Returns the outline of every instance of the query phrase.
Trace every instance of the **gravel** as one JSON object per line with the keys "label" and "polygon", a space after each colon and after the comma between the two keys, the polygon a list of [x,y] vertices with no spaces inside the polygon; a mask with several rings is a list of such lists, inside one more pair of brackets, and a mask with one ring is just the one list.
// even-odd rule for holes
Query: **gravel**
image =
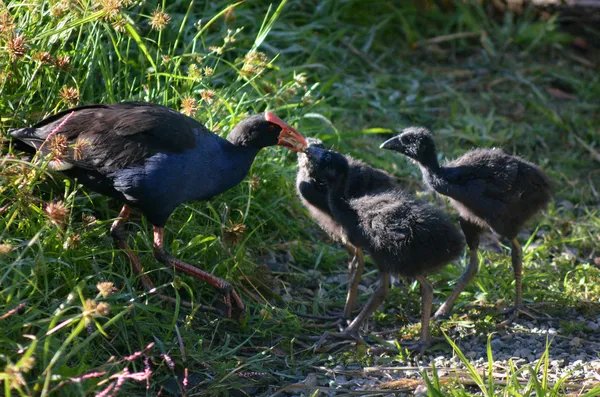
{"label": "gravel", "polygon": [[[567,309],[559,320],[531,321],[520,319],[509,328],[494,330],[494,335],[491,340],[494,373],[498,381],[504,380],[503,376],[509,370],[511,363],[518,369],[528,366],[534,368],[544,353],[547,339],[550,343],[549,354],[548,382],[555,383],[566,377],[566,382],[583,386],[590,386],[600,383],[600,333],[596,332],[599,327],[596,318],[591,319],[577,314],[570,316]],[[440,377],[454,376],[459,371],[464,375],[465,367],[449,346],[441,342],[416,358],[405,360],[399,359],[393,352],[379,353],[383,348],[367,340],[375,362],[369,367],[363,367],[357,364],[344,366],[340,365],[327,369],[319,374],[320,384],[334,389],[341,388],[345,390],[374,390],[381,391],[389,389],[406,390],[399,386],[409,381],[422,381],[421,371],[435,366]],[[452,329],[450,336],[473,365],[483,371],[487,371],[488,364],[486,347],[487,335],[479,334],[471,328],[457,326]],[[422,382],[417,382],[408,392],[394,395],[427,395]],[[531,373],[527,369],[518,375],[524,380],[529,379]],[[393,341],[392,336],[383,335],[383,339]],[[542,365],[537,377],[541,379],[543,369]],[[560,324],[569,324],[569,329],[563,329]],[[353,347],[346,347],[345,351],[352,351]],[[335,391],[328,391],[329,395],[336,395]]]}

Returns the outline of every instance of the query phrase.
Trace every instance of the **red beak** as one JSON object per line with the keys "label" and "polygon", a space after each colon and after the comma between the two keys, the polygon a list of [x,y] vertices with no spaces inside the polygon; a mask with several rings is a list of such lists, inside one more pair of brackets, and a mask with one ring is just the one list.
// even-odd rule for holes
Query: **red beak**
{"label": "red beak", "polygon": [[281,129],[277,145],[285,147],[293,151],[299,152],[303,152],[308,145],[304,137],[296,130],[290,126],[272,112],[268,111],[265,114],[265,119],[269,122],[278,125]]}

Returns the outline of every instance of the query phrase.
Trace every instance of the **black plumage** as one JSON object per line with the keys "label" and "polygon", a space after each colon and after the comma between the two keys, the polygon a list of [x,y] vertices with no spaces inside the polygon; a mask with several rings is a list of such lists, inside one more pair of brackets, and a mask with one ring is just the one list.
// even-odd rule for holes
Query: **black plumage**
{"label": "black plumage", "polygon": [[[354,246],[349,240],[342,225],[334,218],[329,207],[328,198],[327,183],[315,169],[307,154],[300,152],[298,156],[298,168],[296,180],[297,193],[303,204],[308,210],[311,216],[319,225],[333,240],[343,243],[352,256],[348,266],[350,276],[348,287],[348,295],[343,315],[344,319],[349,319],[357,301],[357,291],[364,267],[364,262],[362,249]],[[363,162],[349,156],[345,156],[349,166],[345,194],[347,198],[354,198],[398,187],[393,176],[384,171],[376,169]],[[307,138],[307,145],[323,148],[322,141],[314,138]]]}
{"label": "black plumage", "polygon": [[429,322],[433,292],[431,285],[424,276],[458,257],[464,248],[464,239],[461,233],[446,217],[443,213],[430,205],[419,201],[399,189],[390,189],[353,198],[347,196],[347,187],[349,172],[349,164],[345,157],[338,153],[310,146],[306,150],[317,173],[327,184],[329,207],[333,216],[342,227],[350,242],[356,247],[367,249],[380,271],[380,284],[376,292],[359,314],[350,324],[345,333],[356,333],[360,326],[377,308],[387,296],[389,289],[389,273],[396,274],[418,280],[421,286],[422,302],[422,320],[421,342],[427,345],[430,341]]}
{"label": "black plumage", "polygon": [[[125,242],[123,226],[133,207],[139,209],[154,226],[154,255],[161,262],[180,270],[212,285],[224,293],[229,316],[232,297],[238,308],[243,310],[243,303],[228,282],[171,257],[164,248],[163,241],[164,226],[170,215],[179,204],[194,200],[207,200],[238,184],[246,176],[255,157],[261,148],[277,144],[299,152],[306,144],[304,138],[270,111],[242,119],[224,140],[193,119],[163,106],[138,102],[126,102],[107,105],[88,105],[67,110],[47,118],[32,127],[9,130],[12,137],[41,154],[38,158],[47,162],[49,168],[76,179],[86,187],[124,203],[119,219],[112,225],[111,232],[119,247],[127,253],[136,271],[142,273],[141,263]],[[141,275],[146,288],[154,288],[148,277]]]}
{"label": "black plumage", "polygon": [[461,157],[442,166],[438,164],[434,141],[428,129],[413,127],[406,129],[399,135],[383,143],[380,147],[400,152],[414,160],[419,164],[426,183],[437,192],[450,198],[450,202],[459,213],[461,226],[470,249],[470,262],[467,270],[451,295],[436,313],[436,317],[447,316],[450,312],[455,299],[477,272],[479,264],[477,254],[480,235],[484,229],[489,227],[499,234],[511,240],[512,246],[512,262],[516,284],[515,314],[523,310],[521,279],[522,275],[522,249],[516,237],[526,221],[538,212],[546,207],[551,198],[551,181],[536,165],[515,156],[507,154],[500,149],[476,149],[468,152]]}

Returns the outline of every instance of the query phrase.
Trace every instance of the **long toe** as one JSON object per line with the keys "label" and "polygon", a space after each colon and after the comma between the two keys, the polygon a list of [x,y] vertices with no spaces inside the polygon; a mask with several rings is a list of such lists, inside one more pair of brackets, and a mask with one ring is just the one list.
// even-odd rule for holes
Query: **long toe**
{"label": "long toe", "polygon": [[451,310],[446,310],[443,304],[435,313],[432,317],[432,320],[441,321],[439,320],[444,320],[448,319],[451,315]]}
{"label": "long toe", "polygon": [[239,323],[243,320],[245,313],[245,306],[242,301],[238,294],[231,288],[227,288],[219,292],[223,293],[223,299],[224,309],[222,313],[224,317],[229,318],[236,319]]}
{"label": "long toe", "polygon": [[421,354],[426,351],[426,350],[430,345],[430,343],[426,343],[421,340],[417,340],[419,341],[409,342],[401,342],[400,345],[404,348],[412,352],[414,352],[418,354]]}
{"label": "long toe", "polygon": [[531,313],[532,309],[531,308],[527,309],[522,305],[515,305],[507,309],[502,313],[509,316],[506,320],[498,324],[497,328],[504,328],[513,323],[520,315],[528,317],[531,319],[540,321],[552,319],[552,317],[546,314],[543,314],[543,316],[537,316]]}
{"label": "long toe", "polygon": [[[331,339],[335,339],[340,340],[343,342],[355,342],[358,344],[365,344],[365,342],[360,335],[358,331],[349,331],[348,330],[341,332],[331,332],[327,331],[321,336],[315,346],[315,351],[322,350],[322,347],[326,340]],[[323,350],[329,351],[331,346]],[[335,347],[340,343],[334,343]]]}

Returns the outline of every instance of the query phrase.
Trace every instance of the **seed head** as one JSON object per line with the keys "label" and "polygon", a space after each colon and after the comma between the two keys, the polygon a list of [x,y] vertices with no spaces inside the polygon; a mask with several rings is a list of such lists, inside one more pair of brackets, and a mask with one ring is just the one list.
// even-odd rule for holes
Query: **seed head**
{"label": "seed head", "polygon": [[8,11],[4,9],[0,11],[0,34],[11,34],[14,30],[16,26],[13,22],[11,17]]}
{"label": "seed head", "polygon": [[253,190],[258,188],[261,184],[262,182],[260,177],[256,175],[253,175],[250,179],[250,186]]}
{"label": "seed head", "polygon": [[269,58],[264,53],[256,51],[252,51],[244,56],[244,64],[241,69],[242,74],[248,77],[261,73],[269,62]]}
{"label": "seed head", "polygon": [[90,142],[83,140],[77,140],[72,146],[73,156],[74,160],[78,161],[83,159],[86,147],[91,145]]}
{"label": "seed head", "polygon": [[55,66],[64,71],[69,71],[71,68],[71,63],[70,56],[57,56],[55,63]]}
{"label": "seed head", "polygon": [[85,226],[88,227],[94,224],[97,220],[96,216],[85,214],[82,215],[82,220]]}
{"label": "seed head", "polygon": [[192,97],[188,96],[187,96],[182,99],[181,106],[181,112],[186,115],[191,117],[192,116],[196,113],[198,109],[198,105],[196,99]]}
{"label": "seed head", "polygon": [[166,55],[162,55],[161,57],[163,66],[164,65],[168,65],[171,62],[172,58],[170,56]]}
{"label": "seed head", "polygon": [[58,227],[62,227],[65,223],[69,212],[67,208],[62,201],[57,201],[51,203],[46,206],[45,211],[46,214],[52,223]]}
{"label": "seed head", "polygon": [[52,136],[48,142],[52,159],[62,160],[66,156],[68,152],[68,145],[66,136],[62,134],[56,134]]}
{"label": "seed head", "polygon": [[231,43],[235,43],[237,40],[235,36],[241,31],[241,29],[237,29],[235,32],[230,29],[228,29],[226,37],[224,37],[224,43],[227,44]]}
{"label": "seed head", "polygon": [[36,52],[33,57],[35,60],[43,64],[49,64],[54,62],[54,58],[52,56],[49,52]]}
{"label": "seed head", "polygon": [[297,74],[294,73],[294,81],[296,85],[300,86],[304,86],[304,84],[306,84],[307,79],[306,74],[303,73]]}
{"label": "seed head", "polygon": [[71,87],[63,86],[60,91],[60,95],[62,100],[71,106],[76,106],[79,101],[79,92],[77,88],[73,87]]}
{"label": "seed head", "polygon": [[201,80],[202,78],[202,72],[200,68],[195,64],[191,64],[188,68],[188,77],[189,77],[194,80]]}
{"label": "seed head", "polygon": [[214,46],[210,46],[209,49],[209,51],[214,53],[218,55],[222,55],[223,53],[223,47]]}
{"label": "seed head", "polygon": [[69,236],[63,245],[64,249],[73,249],[77,247],[80,243],[81,239],[81,236],[77,233],[73,233],[73,234]]}
{"label": "seed head", "polygon": [[96,316],[107,316],[110,314],[110,310],[111,308],[109,303],[107,302],[101,302],[97,304],[96,311]]}
{"label": "seed head", "polygon": [[21,389],[21,387],[26,385],[26,382],[20,369],[15,365],[10,363],[6,365],[4,370],[5,380],[8,384],[9,389]]}
{"label": "seed head", "polygon": [[100,282],[96,284],[96,287],[103,298],[107,298],[109,296],[114,292],[117,290],[112,282]]}
{"label": "seed head", "polygon": [[10,71],[6,72],[2,71],[4,72],[0,72],[0,84],[3,84],[9,82],[13,76],[13,73]]}
{"label": "seed head", "polygon": [[51,8],[50,12],[52,17],[55,18],[60,18],[68,9],[68,4],[63,1],[56,4]]}
{"label": "seed head", "polygon": [[214,69],[212,67],[208,66],[204,67],[204,75],[205,77],[209,77],[213,75],[214,73]]}
{"label": "seed head", "polygon": [[209,105],[213,103],[214,102],[216,97],[216,93],[214,91],[207,89],[200,91],[200,93],[201,97],[204,102]]}
{"label": "seed head", "polygon": [[82,314],[87,322],[89,322],[94,316],[95,318],[96,310],[98,304],[95,300],[91,299],[87,299],[84,303],[82,309]]}
{"label": "seed head", "polygon": [[225,22],[230,23],[234,23],[236,19],[234,11],[234,7],[230,7],[232,6],[228,7],[224,14],[224,16]]}
{"label": "seed head", "polygon": [[226,227],[223,232],[223,240],[225,244],[232,245],[236,245],[243,240],[244,235],[247,228],[246,224],[235,224],[229,219],[230,226]]}
{"label": "seed head", "polygon": [[311,94],[308,92],[306,93],[305,93],[301,100],[302,104],[307,105],[311,104],[313,102],[313,98]]}
{"label": "seed head", "polygon": [[171,21],[171,17],[166,13],[159,7],[153,13],[149,22],[152,29],[159,31],[163,30]]}
{"label": "seed head", "polygon": [[127,23],[125,19],[123,17],[119,16],[115,17],[111,24],[114,30],[118,32],[123,32],[125,31],[125,27]]}
{"label": "seed head", "polygon": [[9,254],[12,250],[13,249],[12,245],[8,244],[0,244],[0,256],[3,256]]}
{"label": "seed head", "polygon": [[32,370],[35,364],[35,359],[34,357],[30,357],[26,359],[20,361],[20,368],[22,372],[27,373]]}
{"label": "seed head", "polygon": [[105,11],[104,19],[112,19],[116,17],[120,12],[123,5],[123,0],[98,0],[98,4],[103,11]]}
{"label": "seed head", "polygon": [[22,33],[17,35],[13,35],[8,39],[6,44],[7,46],[9,57],[11,60],[15,60],[24,56],[27,48],[25,36]]}

